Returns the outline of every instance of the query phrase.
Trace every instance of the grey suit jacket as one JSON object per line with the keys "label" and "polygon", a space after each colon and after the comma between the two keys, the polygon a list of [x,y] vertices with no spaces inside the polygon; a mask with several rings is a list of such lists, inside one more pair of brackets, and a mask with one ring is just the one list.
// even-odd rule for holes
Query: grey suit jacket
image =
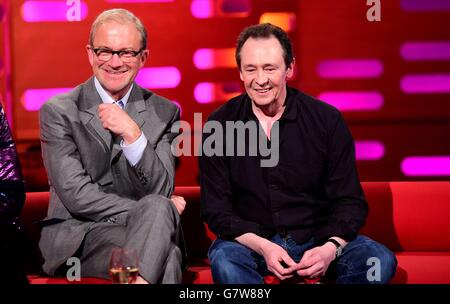
{"label": "grey suit jacket", "polygon": [[42,269],[50,275],[54,275],[55,270],[77,251],[91,224],[129,210],[136,201],[148,194],[159,194],[169,197],[174,189],[174,158],[171,152],[171,142],[177,134],[171,133],[171,125],[179,119],[179,108],[168,100],[140,87],[135,82],[125,110],[140,127],[148,141],[142,157],[134,167],[130,165],[123,154],[119,144],[121,138],[116,138],[111,132],[103,128],[98,116],[98,106],[102,101],[95,88],[93,78],[69,92],[55,97],[44,104],[40,110],[40,133],[43,160],[48,174],[50,189],[50,201],[47,216],[44,222],[39,245],[45,261]]}

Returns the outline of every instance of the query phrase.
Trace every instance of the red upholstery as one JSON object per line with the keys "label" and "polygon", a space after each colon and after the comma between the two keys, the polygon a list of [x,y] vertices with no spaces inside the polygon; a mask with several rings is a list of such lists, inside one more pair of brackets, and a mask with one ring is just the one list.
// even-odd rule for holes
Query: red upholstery
{"label": "red upholstery", "polygon": [[66,278],[56,277],[55,278],[36,275],[28,275],[28,278],[31,284],[112,284],[111,280],[107,280],[99,278],[83,278],[82,277],[80,281],[68,281]]}
{"label": "red upholstery", "polygon": [[362,232],[380,240],[390,248],[396,251],[450,251],[450,227],[447,216],[450,212],[450,182],[372,182],[363,184],[366,195],[370,205],[370,212],[368,220]]}
{"label": "red upholstery", "polygon": [[398,269],[392,283],[437,283],[450,284],[450,226],[448,222],[448,214],[450,214],[450,182],[367,182],[362,184],[370,207],[369,217],[361,232],[384,244],[396,253],[398,261]]}
{"label": "red upholstery", "polygon": [[[399,264],[393,283],[450,283],[450,228],[447,218],[450,213],[450,182],[362,182],[370,207],[369,217],[361,232],[384,244],[396,253]],[[215,236],[200,220],[199,199],[199,187],[177,187],[176,194],[185,197],[188,204],[182,218],[182,222],[188,255],[188,267],[183,276],[183,283],[212,283],[212,277],[206,255],[207,251]],[[28,193],[22,216],[27,231],[31,239],[36,243],[39,238],[39,228],[32,222],[42,219],[45,215],[48,202],[48,192]],[[72,283],[62,278],[50,278],[36,275],[36,267],[29,277],[31,284],[65,284]],[[75,283],[109,283],[109,281],[93,278],[83,278],[81,282]],[[279,282],[273,277],[266,277],[266,283],[275,283]],[[39,252],[36,245],[32,254],[39,257]]]}

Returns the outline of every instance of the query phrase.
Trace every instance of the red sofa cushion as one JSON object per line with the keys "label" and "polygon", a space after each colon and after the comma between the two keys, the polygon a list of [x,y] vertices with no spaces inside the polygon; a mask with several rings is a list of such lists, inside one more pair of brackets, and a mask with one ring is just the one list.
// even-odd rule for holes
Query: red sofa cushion
{"label": "red sofa cushion", "polygon": [[361,232],[384,244],[392,250],[397,251],[450,251],[450,227],[447,216],[450,212],[450,182],[367,182],[362,184],[370,207],[367,221]]}
{"label": "red sofa cushion", "polygon": [[391,283],[412,284],[450,284],[450,252],[397,252],[396,255],[398,261],[398,265],[396,274]]}

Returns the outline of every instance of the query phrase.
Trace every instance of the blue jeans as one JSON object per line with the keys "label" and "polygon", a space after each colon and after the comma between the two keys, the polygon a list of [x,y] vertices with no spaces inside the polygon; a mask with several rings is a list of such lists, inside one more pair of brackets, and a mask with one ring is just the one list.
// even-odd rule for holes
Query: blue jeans
{"label": "blue jeans", "polygon": [[[381,244],[365,236],[357,236],[357,238],[349,243],[343,248],[342,255],[330,264],[326,276],[331,277],[334,282],[344,284],[384,284],[388,283],[395,273],[397,262],[394,254],[387,248]],[[271,274],[267,269],[265,261],[263,257],[247,247],[235,241],[229,241],[220,239],[216,239],[209,249],[208,256],[211,263],[212,273],[213,279],[215,283],[224,284],[264,284],[264,276]],[[312,239],[302,244],[297,244],[290,236],[282,237],[278,234],[271,238],[272,242],[277,244],[284,248],[294,261],[299,262],[302,257],[304,252],[314,247],[314,240]]]}

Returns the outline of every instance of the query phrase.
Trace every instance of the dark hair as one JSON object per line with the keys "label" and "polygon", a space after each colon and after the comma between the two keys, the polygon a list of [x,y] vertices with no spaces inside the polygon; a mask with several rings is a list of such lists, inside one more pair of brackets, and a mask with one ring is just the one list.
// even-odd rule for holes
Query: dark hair
{"label": "dark hair", "polygon": [[250,38],[269,38],[273,36],[279,41],[282,47],[283,51],[283,57],[287,68],[292,63],[294,58],[293,53],[293,49],[292,44],[288,36],[284,30],[277,26],[273,25],[269,23],[259,24],[250,26],[244,29],[239,35],[237,41],[235,55],[236,60],[239,70],[241,67],[241,56],[240,52],[245,42]]}

